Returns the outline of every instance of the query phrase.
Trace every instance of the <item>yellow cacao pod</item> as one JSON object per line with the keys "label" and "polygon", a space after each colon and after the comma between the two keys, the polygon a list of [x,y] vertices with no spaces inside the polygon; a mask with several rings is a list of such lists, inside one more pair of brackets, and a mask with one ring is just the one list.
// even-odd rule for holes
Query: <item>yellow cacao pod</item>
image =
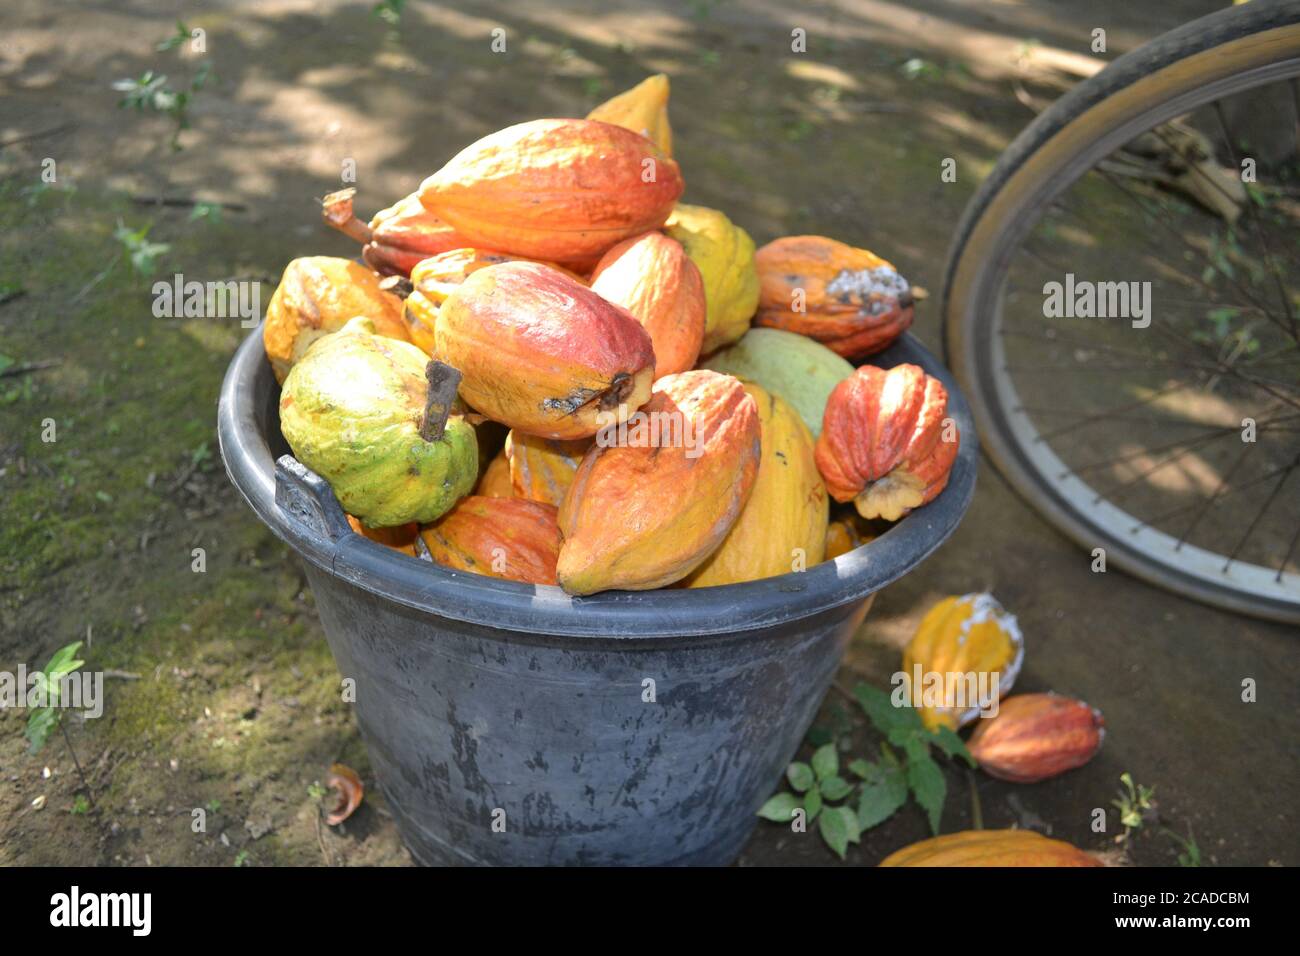
{"label": "yellow cacao pod", "polygon": [[571,440],[567,441],[541,438],[512,430],[507,438],[504,452],[508,461],[512,495],[518,497],[559,506],[572,482],[578,466],[593,442],[589,439]]}
{"label": "yellow cacao pod", "polygon": [[903,654],[903,669],[910,701],[922,701],[921,718],[931,730],[941,725],[956,728],[977,718],[982,704],[973,691],[993,687],[991,674],[998,674],[996,693],[1001,697],[1011,689],[1023,660],[1023,638],[1015,617],[1007,612],[990,593],[946,597],[927,612]]}
{"label": "yellow cacao pod", "polygon": [[678,203],[665,226],[665,231],[682,245],[699,270],[704,281],[706,305],[705,332],[700,354],[704,355],[740,339],[748,329],[759,303],[760,285],[754,257],[756,245],[746,231],[735,224],[722,212],[704,207]]}
{"label": "yellow cacao pod", "polygon": [[490,461],[473,494],[483,497],[504,498],[515,497],[511,480],[509,460],[504,449]]}
{"label": "yellow cacao pod", "polygon": [[867,522],[855,513],[830,520],[826,531],[824,560],[830,560],[847,553],[875,539],[877,536]]}
{"label": "yellow cacao pod", "polygon": [[823,560],[829,504],[825,488],[815,464],[813,437],[792,406],[754,383],[744,383],[744,389],[757,404],[761,436],[761,457],[754,488],[740,515],[717,550],[686,579],[687,587],[710,587],[770,577],[811,566]]}
{"label": "yellow cacao pod", "polygon": [[657,74],[647,78],[636,86],[617,95],[596,107],[588,114],[587,119],[601,121],[622,127],[650,139],[667,156],[672,157],[672,134],[668,116],[668,105],[670,93],[670,81],[666,74]]}
{"label": "yellow cacao pod", "polygon": [[1032,830],[1009,829],[1005,830],[975,830],[943,835],[918,842],[893,853],[878,865],[884,867],[1094,867],[1103,865],[1096,857],[1066,842],[1045,837]]}

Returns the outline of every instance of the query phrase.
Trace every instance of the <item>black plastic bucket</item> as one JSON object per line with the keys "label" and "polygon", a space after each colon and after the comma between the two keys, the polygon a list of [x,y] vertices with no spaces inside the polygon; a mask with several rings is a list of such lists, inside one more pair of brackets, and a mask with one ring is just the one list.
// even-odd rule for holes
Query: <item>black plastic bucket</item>
{"label": "black plastic bucket", "polygon": [[278,389],[265,356],[260,326],[241,346],[227,371],[219,406],[219,440],[228,475],[260,518],[302,557],[328,641],[342,676],[355,679],[355,714],[379,784],[413,855],[425,864],[724,864],[735,860],[812,721],[850,639],[867,612],[872,594],[915,567],[951,534],[969,505],[975,486],[977,442],[967,405],[943,367],[908,335],[873,361],[884,366],[913,361],[944,381],[963,442],[946,491],[867,546],[801,573],[717,588],[604,593],[573,599],[554,587],[527,585],[459,572],[400,554],[352,532],[328,484],[290,457],[278,427]]}

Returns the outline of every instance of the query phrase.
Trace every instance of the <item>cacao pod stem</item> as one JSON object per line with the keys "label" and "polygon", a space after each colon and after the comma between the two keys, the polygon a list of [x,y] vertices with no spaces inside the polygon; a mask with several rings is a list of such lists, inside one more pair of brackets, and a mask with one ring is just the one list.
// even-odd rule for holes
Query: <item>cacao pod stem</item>
{"label": "cacao pod stem", "polygon": [[408,277],[400,275],[385,276],[379,283],[379,288],[396,295],[404,300],[411,295],[414,290],[414,286]]}
{"label": "cacao pod stem", "polygon": [[371,242],[372,232],[368,224],[358,219],[354,214],[353,201],[356,191],[352,186],[329,194],[322,199],[322,214],[326,223],[362,244]]}
{"label": "cacao pod stem", "polygon": [[425,409],[419,431],[420,437],[427,442],[433,442],[441,439],[456,396],[462,376],[458,369],[436,360],[431,360],[426,367],[426,377],[428,381],[428,391]]}

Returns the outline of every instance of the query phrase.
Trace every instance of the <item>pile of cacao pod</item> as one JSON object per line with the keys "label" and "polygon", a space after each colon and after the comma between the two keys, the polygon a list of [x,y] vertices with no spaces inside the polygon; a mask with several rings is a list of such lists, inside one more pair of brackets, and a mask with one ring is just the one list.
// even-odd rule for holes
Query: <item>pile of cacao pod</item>
{"label": "pile of cacao pod", "polygon": [[913,291],[890,263],[864,250],[821,236],[784,237],[756,250],[750,236],[720,211],[678,202],[685,186],[672,152],[667,77],[657,75],[609,101],[583,119],[543,119],[511,126],[467,146],[409,196],[365,222],[355,215],[352,188],[325,197],[324,219],[362,244],[360,262],[323,256],[293,260],[271,300],[264,330],[265,349],[281,388],[281,430],[296,456],[330,483],[358,532],[398,550],[456,569],[589,594],[603,590],[724,585],[797,571],[852,550],[943,491],[960,443],[941,383],[912,364],[885,369],[853,364],[889,346],[913,320]]}

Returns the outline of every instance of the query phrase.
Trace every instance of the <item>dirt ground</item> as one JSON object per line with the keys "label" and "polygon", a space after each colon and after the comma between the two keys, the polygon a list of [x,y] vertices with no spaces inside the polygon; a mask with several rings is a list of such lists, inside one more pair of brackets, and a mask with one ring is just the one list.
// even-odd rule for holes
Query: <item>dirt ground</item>
{"label": "dirt ground", "polygon": [[[411,862],[376,791],[341,829],[320,827],[317,788],[334,760],[370,772],[298,564],[237,498],[217,460],[213,418],[221,375],[243,332],[237,320],[153,318],[148,280],[132,268],[114,231],[148,228],[159,276],[261,278],[264,303],[287,259],[306,254],[354,255],[349,241],[318,224],[317,203],[353,159],[365,214],[406,194],[462,145],[506,124],[545,115],[578,115],[653,71],[672,75],[672,122],[689,201],[724,209],[761,244],[781,234],[818,232],[878,251],[933,295],[920,305],[914,333],[937,349],[936,302],[949,235],[967,199],[1000,151],[1031,117],[1014,86],[1045,102],[1098,65],[1087,50],[1094,27],[1107,29],[1110,57],[1218,5],[1202,0],[1146,4],[1065,0],[837,0],[801,6],[774,2],[409,2],[395,27],[371,14],[371,4],[316,0],[215,1],[196,6],[114,1],[87,6],[6,0],[0,33],[0,354],[55,366],[0,380],[0,670],[42,666],[59,646],[81,639],[88,669],[109,672],[102,719],[71,718],[38,755],[27,754],[22,711],[0,711],[0,864],[368,865]],[[1019,689],[1068,692],[1105,712],[1107,742],[1090,765],[1047,783],[1018,787],[952,771],[944,831],[970,826],[975,784],[985,826],[1032,826],[1095,850],[1114,846],[1116,834],[1091,832],[1092,809],[1109,806],[1124,771],[1154,790],[1159,814],[1128,845],[1130,861],[1175,866],[1180,846],[1166,831],[1193,836],[1206,864],[1297,864],[1296,634],[1177,599],[1118,573],[1091,574],[1088,558],[1026,509],[988,466],[958,534],[922,568],[880,595],[837,680],[885,682],[922,613],[942,595],[989,589],[1019,617],[1028,645]],[[206,62],[212,74],[188,104],[189,124],[172,150],[172,117],[117,109],[113,82],[154,70],[180,90]],[[742,865],[834,862],[818,838],[763,823],[743,855]],[[928,832],[920,811],[911,805],[850,849],[848,862],[868,865]],[[179,18],[206,31],[206,53],[157,49]],[[218,217],[143,202],[153,196],[229,204]],[[1258,703],[1239,701],[1244,677],[1258,681]],[[807,54],[790,53],[792,29],[807,30]],[[957,159],[957,182],[940,181],[940,162]],[[844,719],[832,694],[821,722]],[[505,28],[506,52],[489,48],[496,27]],[[45,419],[57,422],[57,441],[41,441]],[[192,548],[204,548],[206,571],[193,571]],[[44,160],[55,160],[56,182],[42,183]],[[196,807],[207,814],[203,833],[192,827]]]}

